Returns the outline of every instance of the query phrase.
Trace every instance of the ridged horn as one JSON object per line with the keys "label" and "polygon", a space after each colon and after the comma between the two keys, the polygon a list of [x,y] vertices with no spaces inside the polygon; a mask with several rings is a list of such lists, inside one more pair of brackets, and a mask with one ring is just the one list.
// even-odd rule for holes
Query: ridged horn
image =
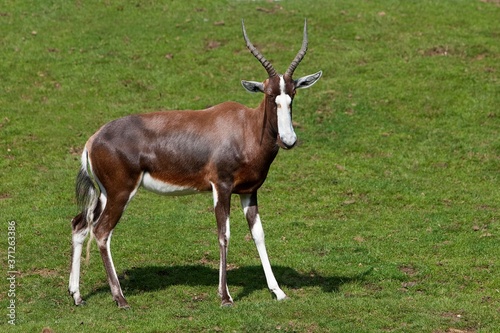
{"label": "ridged horn", "polygon": [[256,57],[266,70],[269,76],[269,77],[273,77],[277,75],[277,73],[270,62],[267,60],[265,58],[254,46],[250,41],[248,38],[245,28],[243,20],[242,19],[242,24],[243,36],[245,40],[247,47],[254,56]]}
{"label": "ridged horn", "polygon": [[285,76],[292,77],[293,74],[296,68],[304,57],[306,53],[308,45],[307,28],[307,20],[305,20],[304,25],[303,39],[302,46],[301,48],[285,73]]}

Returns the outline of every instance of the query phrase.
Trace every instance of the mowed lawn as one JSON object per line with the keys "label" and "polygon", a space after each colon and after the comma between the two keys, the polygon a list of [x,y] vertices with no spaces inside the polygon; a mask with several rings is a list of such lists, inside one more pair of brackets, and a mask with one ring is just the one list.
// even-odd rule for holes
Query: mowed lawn
{"label": "mowed lawn", "polygon": [[[0,233],[1,237],[0,332],[200,332],[418,332],[451,333],[499,332],[500,322],[500,3],[496,0],[351,1],[347,0],[287,1],[3,1],[0,5]],[[200,109],[231,99],[256,108],[263,97],[244,92],[239,80],[264,81],[267,73],[246,48],[240,31],[243,17],[250,39],[281,73],[287,68],[301,45],[304,17],[309,21],[309,51],[295,72],[296,78],[323,69],[323,77],[314,87],[299,92],[294,101],[294,120],[300,141],[296,149],[280,152],[258,197],[270,257],[278,282],[290,298],[282,303],[272,299],[237,196],[233,198],[228,284],[236,305],[222,309],[217,294],[219,252],[211,194],[167,198],[140,190],[115,230],[112,245],[116,268],[131,310],[119,310],[113,302],[97,247],[93,243],[89,265],[82,264],[81,291],[88,304],[76,308],[67,292],[70,258],[71,218],[78,213],[74,196],[74,184],[83,144],[103,124],[124,115],[170,109]],[[15,238],[15,253],[9,246],[10,236]]]}

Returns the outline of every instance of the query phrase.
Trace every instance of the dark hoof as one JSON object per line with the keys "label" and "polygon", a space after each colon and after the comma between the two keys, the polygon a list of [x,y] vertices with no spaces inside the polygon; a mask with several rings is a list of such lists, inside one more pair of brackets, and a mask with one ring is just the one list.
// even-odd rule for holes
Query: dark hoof
{"label": "dark hoof", "polygon": [[130,309],[130,307],[128,303],[124,298],[120,298],[120,299],[115,300],[115,301],[117,305],[120,309]]}
{"label": "dark hoof", "polygon": [[77,306],[83,306],[87,305],[85,300],[81,299],[83,300],[81,300],[77,303],[74,304]]}
{"label": "dark hoof", "polygon": [[222,301],[221,306],[222,307],[231,307],[235,304],[231,301]]}
{"label": "dark hoof", "polygon": [[118,302],[118,300],[116,303],[119,308],[122,309],[130,309],[130,305],[125,301]]}

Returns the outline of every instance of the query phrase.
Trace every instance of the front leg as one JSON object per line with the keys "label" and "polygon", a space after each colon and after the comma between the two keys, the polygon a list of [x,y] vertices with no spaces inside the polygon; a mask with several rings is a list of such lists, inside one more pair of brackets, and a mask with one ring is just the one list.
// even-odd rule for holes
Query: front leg
{"label": "front leg", "polygon": [[219,283],[218,292],[222,301],[221,306],[230,306],[233,304],[233,300],[229,293],[227,282],[227,255],[230,236],[230,208],[231,192],[229,188],[224,186],[216,186],[212,184],[213,197],[214,201],[214,209],[217,223],[220,252]]}
{"label": "front leg", "polygon": [[255,192],[249,195],[240,195],[241,204],[251,232],[252,236],[257,248],[261,261],[263,267],[269,290],[276,296],[277,300],[284,300],[287,296],[280,288],[273,273],[266,249],[264,238],[264,232],[261,220],[259,215],[257,201],[257,193]]}

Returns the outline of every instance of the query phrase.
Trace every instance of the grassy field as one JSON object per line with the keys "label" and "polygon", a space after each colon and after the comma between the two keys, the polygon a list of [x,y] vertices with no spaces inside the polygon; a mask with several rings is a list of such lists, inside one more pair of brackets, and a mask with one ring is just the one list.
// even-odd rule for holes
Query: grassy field
{"label": "grassy field", "polygon": [[[136,1],[4,1],[0,6],[0,248],[2,276],[0,287],[0,331],[5,332],[98,332],[414,332],[452,333],[498,332],[500,320],[500,110],[500,4],[498,0],[351,1],[347,0],[283,1]],[[300,47],[303,18],[309,18],[309,52],[296,71],[296,77],[323,70],[324,76],[317,85],[298,94],[293,107],[300,144],[295,149],[279,154],[259,195],[268,249],[277,279],[290,299],[281,303],[270,298],[258,257],[240,208],[234,199],[228,280],[236,306],[222,309],[216,293],[218,276],[218,247],[211,195],[165,198],[140,190],[115,231],[112,246],[115,262],[131,311],[118,310],[111,298],[100,256],[94,244],[89,266],[82,266],[82,294],[88,305],[76,308],[67,293],[70,256],[70,220],[77,212],[74,196],[74,181],[79,165],[79,155],[87,138],[108,121],[124,115],[163,109],[198,109],[232,99],[256,107],[262,96],[245,93],[239,80],[264,80],[266,72],[246,49],[239,22],[244,18],[250,38],[279,71],[284,71]],[[9,221],[15,221],[15,262],[8,262]],[[10,301],[15,300],[15,326],[8,324]],[[13,288],[7,278],[12,267],[18,271]]]}

